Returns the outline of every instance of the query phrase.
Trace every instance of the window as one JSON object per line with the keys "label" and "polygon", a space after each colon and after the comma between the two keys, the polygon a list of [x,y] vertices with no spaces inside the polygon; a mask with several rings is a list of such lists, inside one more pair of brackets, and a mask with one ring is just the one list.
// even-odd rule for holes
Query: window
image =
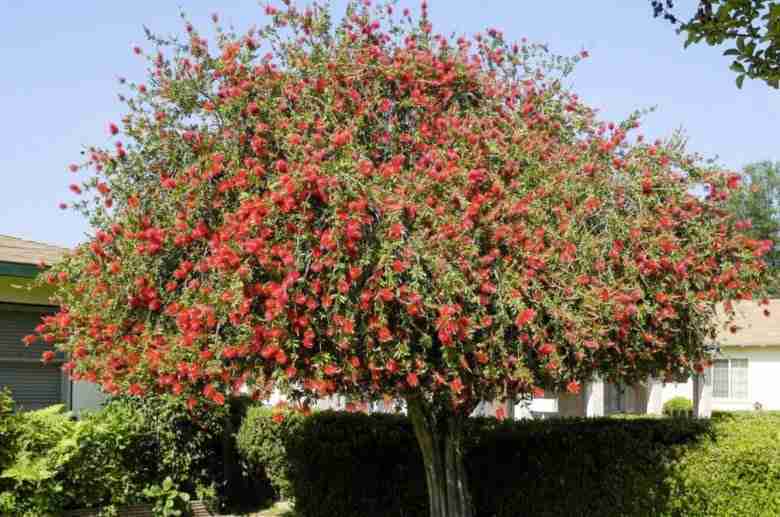
{"label": "window", "polygon": [[714,361],[712,369],[713,398],[738,399],[746,400],[748,397],[748,359],[719,359]]}

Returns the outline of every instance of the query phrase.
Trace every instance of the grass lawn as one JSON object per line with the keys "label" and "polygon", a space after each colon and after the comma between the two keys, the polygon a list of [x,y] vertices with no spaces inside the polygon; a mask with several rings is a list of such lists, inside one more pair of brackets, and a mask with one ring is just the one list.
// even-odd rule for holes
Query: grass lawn
{"label": "grass lawn", "polygon": [[271,508],[260,512],[256,514],[253,514],[253,517],[295,517],[295,515],[290,504],[285,502],[280,502],[275,505]]}

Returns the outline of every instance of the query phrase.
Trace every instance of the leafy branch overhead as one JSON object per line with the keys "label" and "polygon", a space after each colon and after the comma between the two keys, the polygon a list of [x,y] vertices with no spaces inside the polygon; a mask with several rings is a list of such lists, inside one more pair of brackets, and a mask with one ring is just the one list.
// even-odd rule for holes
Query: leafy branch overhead
{"label": "leafy branch overhead", "polygon": [[775,88],[780,87],[780,4],[773,0],[699,0],[695,14],[686,20],[679,17],[674,10],[674,0],[651,0],[654,16],[663,18],[678,26],[680,32],[687,35],[685,46],[702,42],[712,46],[729,45],[724,55],[733,57],[731,68],[737,75],[736,84],[741,88],[745,78],[760,79]]}

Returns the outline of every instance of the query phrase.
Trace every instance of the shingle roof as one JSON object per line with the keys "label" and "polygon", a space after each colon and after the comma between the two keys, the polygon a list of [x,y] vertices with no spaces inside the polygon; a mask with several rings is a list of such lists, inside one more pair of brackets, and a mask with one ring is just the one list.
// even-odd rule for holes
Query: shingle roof
{"label": "shingle roof", "polygon": [[51,264],[59,260],[68,249],[61,247],[34,241],[27,240],[5,235],[0,235],[0,261],[22,264],[37,264],[42,261],[48,264]]}
{"label": "shingle roof", "polygon": [[[728,327],[720,329],[717,341],[722,346],[780,346],[780,299],[771,299],[768,305],[760,305],[755,301],[741,301],[733,303],[736,312],[733,324],[737,326],[737,331],[733,334]],[[769,310],[769,316],[764,315],[764,309]],[[721,310],[719,315],[725,320]]]}

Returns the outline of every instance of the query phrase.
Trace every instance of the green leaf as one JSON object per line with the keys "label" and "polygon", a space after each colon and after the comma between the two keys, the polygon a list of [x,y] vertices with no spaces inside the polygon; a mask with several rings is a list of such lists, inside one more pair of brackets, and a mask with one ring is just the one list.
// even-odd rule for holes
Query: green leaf
{"label": "green leaf", "polygon": [[739,89],[741,89],[742,88],[745,77],[745,76],[743,73],[742,75],[738,75],[736,79],[736,84]]}
{"label": "green leaf", "polygon": [[730,69],[736,72],[743,73],[745,72],[744,66],[740,63],[736,61],[731,64]]}

